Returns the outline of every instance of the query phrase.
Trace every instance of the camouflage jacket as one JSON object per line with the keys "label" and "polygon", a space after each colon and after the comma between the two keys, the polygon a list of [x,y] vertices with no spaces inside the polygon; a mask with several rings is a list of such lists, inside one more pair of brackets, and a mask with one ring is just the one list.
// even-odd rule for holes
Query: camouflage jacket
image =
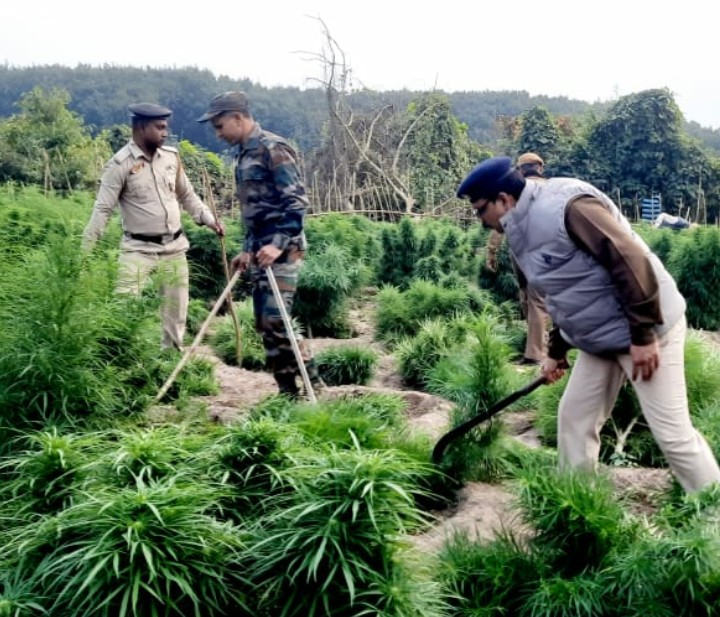
{"label": "camouflage jacket", "polygon": [[293,244],[302,250],[306,249],[303,228],[304,216],[308,203],[304,187],[301,181],[295,151],[283,138],[264,130],[257,123],[245,143],[241,144],[236,161],[237,194],[242,206],[242,217],[246,232],[243,251],[256,252],[263,246],[270,244],[282,250]]}

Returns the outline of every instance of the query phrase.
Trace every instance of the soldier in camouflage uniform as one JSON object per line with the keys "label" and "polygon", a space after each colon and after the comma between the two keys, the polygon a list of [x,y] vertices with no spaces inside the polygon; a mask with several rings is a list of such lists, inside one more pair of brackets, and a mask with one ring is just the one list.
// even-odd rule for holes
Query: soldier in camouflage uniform
{"label": "soldier in camouflage uniform", "polygon": [[[244,272],[249,269],[253,286],[253,301],[256,327],[263,338],[268,368],[272,371],[280,392],[294,398],[299,395],[297,380],[299,371],[290,340],[266,275],[266,268],[272,268],[287,310],[290,315],[297,286],[298,275],[306,247],[306,241],[303,229],[304,215],[308,202],[300,177],[295,152],[285,139],[262,129],[251,115],[247,96],[242,92],[227,92],[212,98],[208,111],[197,121],[211,121],[217,136],[232,145],[237,145],[236,174],[237,194],[242,206],[242,217],[246,233],[242,252],[232,260],[233,268]],[[305,341],[297,337],[307,372],[314,387],[322,387],[315,362]]]}

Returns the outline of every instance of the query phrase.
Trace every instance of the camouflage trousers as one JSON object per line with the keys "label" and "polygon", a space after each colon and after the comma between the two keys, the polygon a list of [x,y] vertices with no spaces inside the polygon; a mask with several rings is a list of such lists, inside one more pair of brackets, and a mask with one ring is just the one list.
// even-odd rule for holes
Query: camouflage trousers
{"label": "camouflage trousers", "polygon": [[[250,267],[250,274],[253,285],[253,302],[255,326],[262,338],[266,354],[266,368],[272,372],[281,393],[296,396],[299,392],[297,382],[300,373],[291,342],[285,327],[280,309],[269,282],[265,270],[254,264]],[[302,251],[291,249],[285,253],[271,266],[287,313],[291,314],[303,255]],[[319,378],[317,366],[310,347],[300,334],[295,331],[295,336],[311,383],[316,384],[322,383]]]}

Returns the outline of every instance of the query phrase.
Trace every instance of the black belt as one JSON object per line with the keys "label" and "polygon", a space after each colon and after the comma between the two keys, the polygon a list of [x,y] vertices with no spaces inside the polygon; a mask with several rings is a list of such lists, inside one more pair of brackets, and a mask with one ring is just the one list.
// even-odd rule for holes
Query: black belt
{"label": "black belt", "polygon": [[143,241],[164,245],[169,243],[175,240],[183,234],[183,229],[181,228],[173,234],[161,235],[149,235],[132,233],[126,232],[126,235],[133,239]]}

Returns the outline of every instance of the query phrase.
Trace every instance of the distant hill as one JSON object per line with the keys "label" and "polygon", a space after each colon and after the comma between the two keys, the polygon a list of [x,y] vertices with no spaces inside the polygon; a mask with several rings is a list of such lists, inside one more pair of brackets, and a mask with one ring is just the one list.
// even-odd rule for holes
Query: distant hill
{"label": "distant hill", "polygon": [[[16,104],[24,93],[37,86],[47,89],[61,88],[71,93],[70,109],[80,115],[93,131],[128,122],[127,104],[140,101],[156,101],[174,110],[172,129],[182,139],[187,139],[214,151],[221,151],[225,146],[217,140],[208,126],[196,123],[211,97],[222,91],[240,89],[249,93],[254,114],[264,127],[295,140],[304,151],[319,144],[324,122],[327,116],[324,90],[283,87],[268,88],[247,80],[235,80],[196,68],[166,68],[80,65],[74,68],[57,65],[18,67],[0,66],[0,117],[17,113]],[[592,103],[560,97],[531,96],[525,91],[448,92],[454,114],[469,127],[470,136],[476,141],[491,146],[496,143],[495,124],[498,117],[514,117],[535,106],[542,105],[554,115],[580,116],[589,112],[602,113],[609,104]],[[388,102],[402,109],[419,93],[403,90],[378,92],[363,91],[352,94],[350,100],[355,109],[372,109]],[[688,124],[687,131],[716,151],[720,151],[720,132],[704,128],[694,122]]]}

